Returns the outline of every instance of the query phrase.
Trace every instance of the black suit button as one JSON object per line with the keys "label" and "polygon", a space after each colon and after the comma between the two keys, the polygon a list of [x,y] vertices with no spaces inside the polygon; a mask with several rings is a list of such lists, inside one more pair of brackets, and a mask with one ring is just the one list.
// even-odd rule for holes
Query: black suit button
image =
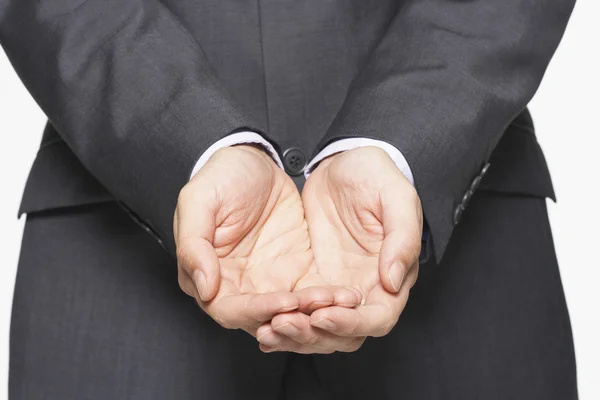
{"label": "black suit button", "polygon": [[473,194],[473,192],[467,191],[463,196],[461,203],[462,208],[465,210]]}
{"label": "black suit button", "polygon": [[296,148],[288,148],[283,154],[283,162],[285,170],[288,174],[294,176],[302,174],[307,163],[307,157],[300,149]]}
{"label": "black suit button", "polygon": [[479,186],[481,182],[484,175],[488,172],[491,163],[486,163],[482,169],[479,175],[474,178],[470,185],[468,190],[464,194],[461,201],[460,205],[457,206],[454,212],[454,216],[453,221],[455,225],[459,222],[461,218],[463,213],[467,206],[471,198]]}
{"label": "black suit button", "polygon": [[487,173],[489,169],[491,164],[490,163],[486,163],[482,169],[482,170],[479,176],[482,177]]}
{"label": "black suit button", "polygon": [[453,221],[455,225],[458,224],[462,216],[464,209],[462,205],[458,205],[455,210],[454,215]]}
{"label": "black suit button", "polygon": [[481,176],[477,176],[472,182],[468,191],[468,192],[473,193],[474,193],[480,184],[482,179],[482,177]]}

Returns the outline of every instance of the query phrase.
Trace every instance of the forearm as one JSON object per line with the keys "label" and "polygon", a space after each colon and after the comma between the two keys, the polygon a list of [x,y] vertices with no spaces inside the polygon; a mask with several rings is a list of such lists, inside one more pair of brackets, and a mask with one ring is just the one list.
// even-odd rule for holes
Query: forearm
{"label": "forearm", "polygon": [[442,255],[454,226],[454,211],[474,178],[479,174],[508,124],[522,111],[535,92],[564,31],[573,4],[571,0],[550,0],[534,3],[522,0],[500,2],[480,0],[468,2],[440,1],[411,1],[401,9],[368,63],[353,83],[345,102],[327,133],[321,141],[318,150],[339,138],[368,137],[388,142],[400,150],[410,165],[430,228],[438,260]]}
{"label": "forearm", "polygon": [[0,41],[23,82],[61,135],[84,165],[115,197],[132,209],[162,237],[172,249],[171,220],[179,191],[187,181],[194,165],[202,153],[215,141],[232,132],[252,124],[213,75],[203,51],[159,0],[106,0],[68,1],[3,0],[0,4]]}

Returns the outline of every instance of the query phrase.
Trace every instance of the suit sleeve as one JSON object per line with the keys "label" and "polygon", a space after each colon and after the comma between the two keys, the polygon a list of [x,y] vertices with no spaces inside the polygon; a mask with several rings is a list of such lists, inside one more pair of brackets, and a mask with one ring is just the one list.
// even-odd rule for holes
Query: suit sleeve
{"label": "suit sleeve", "polygon": [[157,0],[0,0],[0,41],[19,76],[51,122],[83,164],[111,193],[159,236],[170,251],[174,248],[172,221],[179,191],[187,181],[198,158],[215,141],[237,130],[258,130],[233,100],[215,77],[201,48],[165,6]]}
{"label": "suit sleeve", "polygon": [[378,46],[351,86],[341,109],[317,148],[317,152],[333,141],[350,137],[368,137],[388,142],[401,151],[410,166],[430,230],[436,259],[441,259],[457,220],[455,213],[472,181],[481,171],[508,124],[523,110],[537,89],[547,66],[562,36],[575,0],[472,0],[416,0],[403,3]]}

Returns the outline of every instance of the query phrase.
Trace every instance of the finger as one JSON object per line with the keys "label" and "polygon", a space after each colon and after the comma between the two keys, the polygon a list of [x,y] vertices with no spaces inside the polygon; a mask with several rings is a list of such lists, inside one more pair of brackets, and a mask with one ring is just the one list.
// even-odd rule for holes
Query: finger
{"label": "finger", "polygon": [[194,283],[199,294],[199,298],[203,301],[207,301],[212,300],[218,291],[220,282],[220,274],[219,261],[212,245],[204,239],[191,237],[179,242],[177,249],[177,258],[179,267],[189,275]]}
{"label": "finger", "polygon": [[266,323],[257,329],[256,336],[257,340],[260,344],[259,347],[263,352],[282,351],[295,352],[299,353],[302,348],[302,344],[296,342],[289,338],[279,334],[272,329],[270,323]]}
{"label": "finger", "polygon": [[311,325],[331,333],[341,336],[351,337],[368,336],[379,337],[387,335],[396,324],[400,315],[407,301],[410,289],[415,279],[415,273],[411,272],[397,294],[391,294],[381,287],[376,288],[370,293],[369,298],[377,298],[376,302],[367,303],[353,309],[338,307],[330,307],[315,311],[310,317]]}
{"label": "finger", "polygon": [[297,342],[290,338],[275,332],[269,324],[260,327],[257,332],[257,339],[260,343],[259,348],[264,352],[284,351],[302,354],[330,354],[336,351],[336,349],[332,347],[329,348],[325,347],[317,347],[310,345],[304,345]]}
{"label": "finger", "polygon": [[311,316],[311,325],[334,334],[346,337],[367,336],[383,336],[389,324],[395,319],[388,308],[380,304],[359,306],[355,309],[350,309],[338,307],[331,307],[323,311],[327,312],[313,313]]}
{"label": "finger", "polygon": [[178,268],[178,283],[182,291],[189,296],[197,300],[200,300],[196,286],[187,272],[180,268]]}
{"label": "finger", "polygon": [[380,280],[384,288],[392,293],[396,293],[400,290],[403,281],[411,266],[418,261],[421,248],[422,220],[422,214],[420,202],[413,188],[404,186],[403,188],[385,191],[381,196],[384,237],[379,257],[379,270]]}
{"label": "finger", "polygon": [[350,288],[334,286],[330,287],[324,286],[314,287],[310,287],[294,292],[298,296],[299,304],[299,311],[309,315],[317,309],[334,305],[345,307],[356,307],[362,300],[362,296],[358,290]]}
{"label": "finger", "polygon": [[271,326],[274,331],[301,344],[307,348],[312,347],[322,353],[331,351],[352,352],[358,350],[364,341],[366,337],[344,337],[332,334],[328,332],[312,326],[310,323],[310,317],[299,312],[289,312],[291,313],[282,314],[275,316],[271,322]]}
{"label": "finger", "polygon": [[354,307],[362,303],[364,299],[361,291],[353,287],[338,287],[334,289],[334,300],[333,305],[345,307]]}
{"label": "finger", "polygon": [[232,329],[241,329],[250,330],[254,329],[263,323],[271,320],[275,315],[295,310],[298,308],[298,298],[292,293],[283,291],[260,294],[247,294],[226,296],[215,301],[201,304],[202,308],[216,321],[225,328]]}
{"label": "finger", "polygon": [[[177,247],[177,258],[179,266],[187,272],[195,283],[201,300],[206,301],[212,300],[218,291],[220,280],[220,271],[218,258],[212,245],[216,228],[215,221],[216,200],[207,195],[211,190],[203,190],[199,183],[192,187],[187,186],[181,191],[176,212],[174,226],[176,230],[175,235]],[[206,194],[195,193],[202,190]]]}

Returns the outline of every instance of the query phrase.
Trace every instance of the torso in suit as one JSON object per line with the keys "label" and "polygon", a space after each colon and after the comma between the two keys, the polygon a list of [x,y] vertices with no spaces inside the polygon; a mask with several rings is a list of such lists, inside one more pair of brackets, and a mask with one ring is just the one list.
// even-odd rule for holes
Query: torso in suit
{"label": "torso in suit", "polygon": [[[28,213],[18,274],[11,332],[10,399],[365,399],[575,399],[577,395],[572,339],[544,199],[555,195],[527,106],[563,33],[572,5],[570,1],[548,0],[535,6],[524,0],[462,2],[448,1],[327,1],[57,0],[50,2],[10,0],[0,3],[0,41],[28,89],[50,119],[26,187],[20,213]],[[427,223],[431,253],[396,328],[386,338],[370,339],[358,353],[312,356],[260,353],[254,340],[243,333],[221,329],[178,289],[173,251],[172,217],[177,195],[201,153],[214,142],[234,132],[248,129],[259,133],[283,154],[295,147],[306,161],[332,142],[349,137],[363,137],[386,141],[401,151],[412,169]],[[301,169],[288,171],[300,189],[304,181]]]}

